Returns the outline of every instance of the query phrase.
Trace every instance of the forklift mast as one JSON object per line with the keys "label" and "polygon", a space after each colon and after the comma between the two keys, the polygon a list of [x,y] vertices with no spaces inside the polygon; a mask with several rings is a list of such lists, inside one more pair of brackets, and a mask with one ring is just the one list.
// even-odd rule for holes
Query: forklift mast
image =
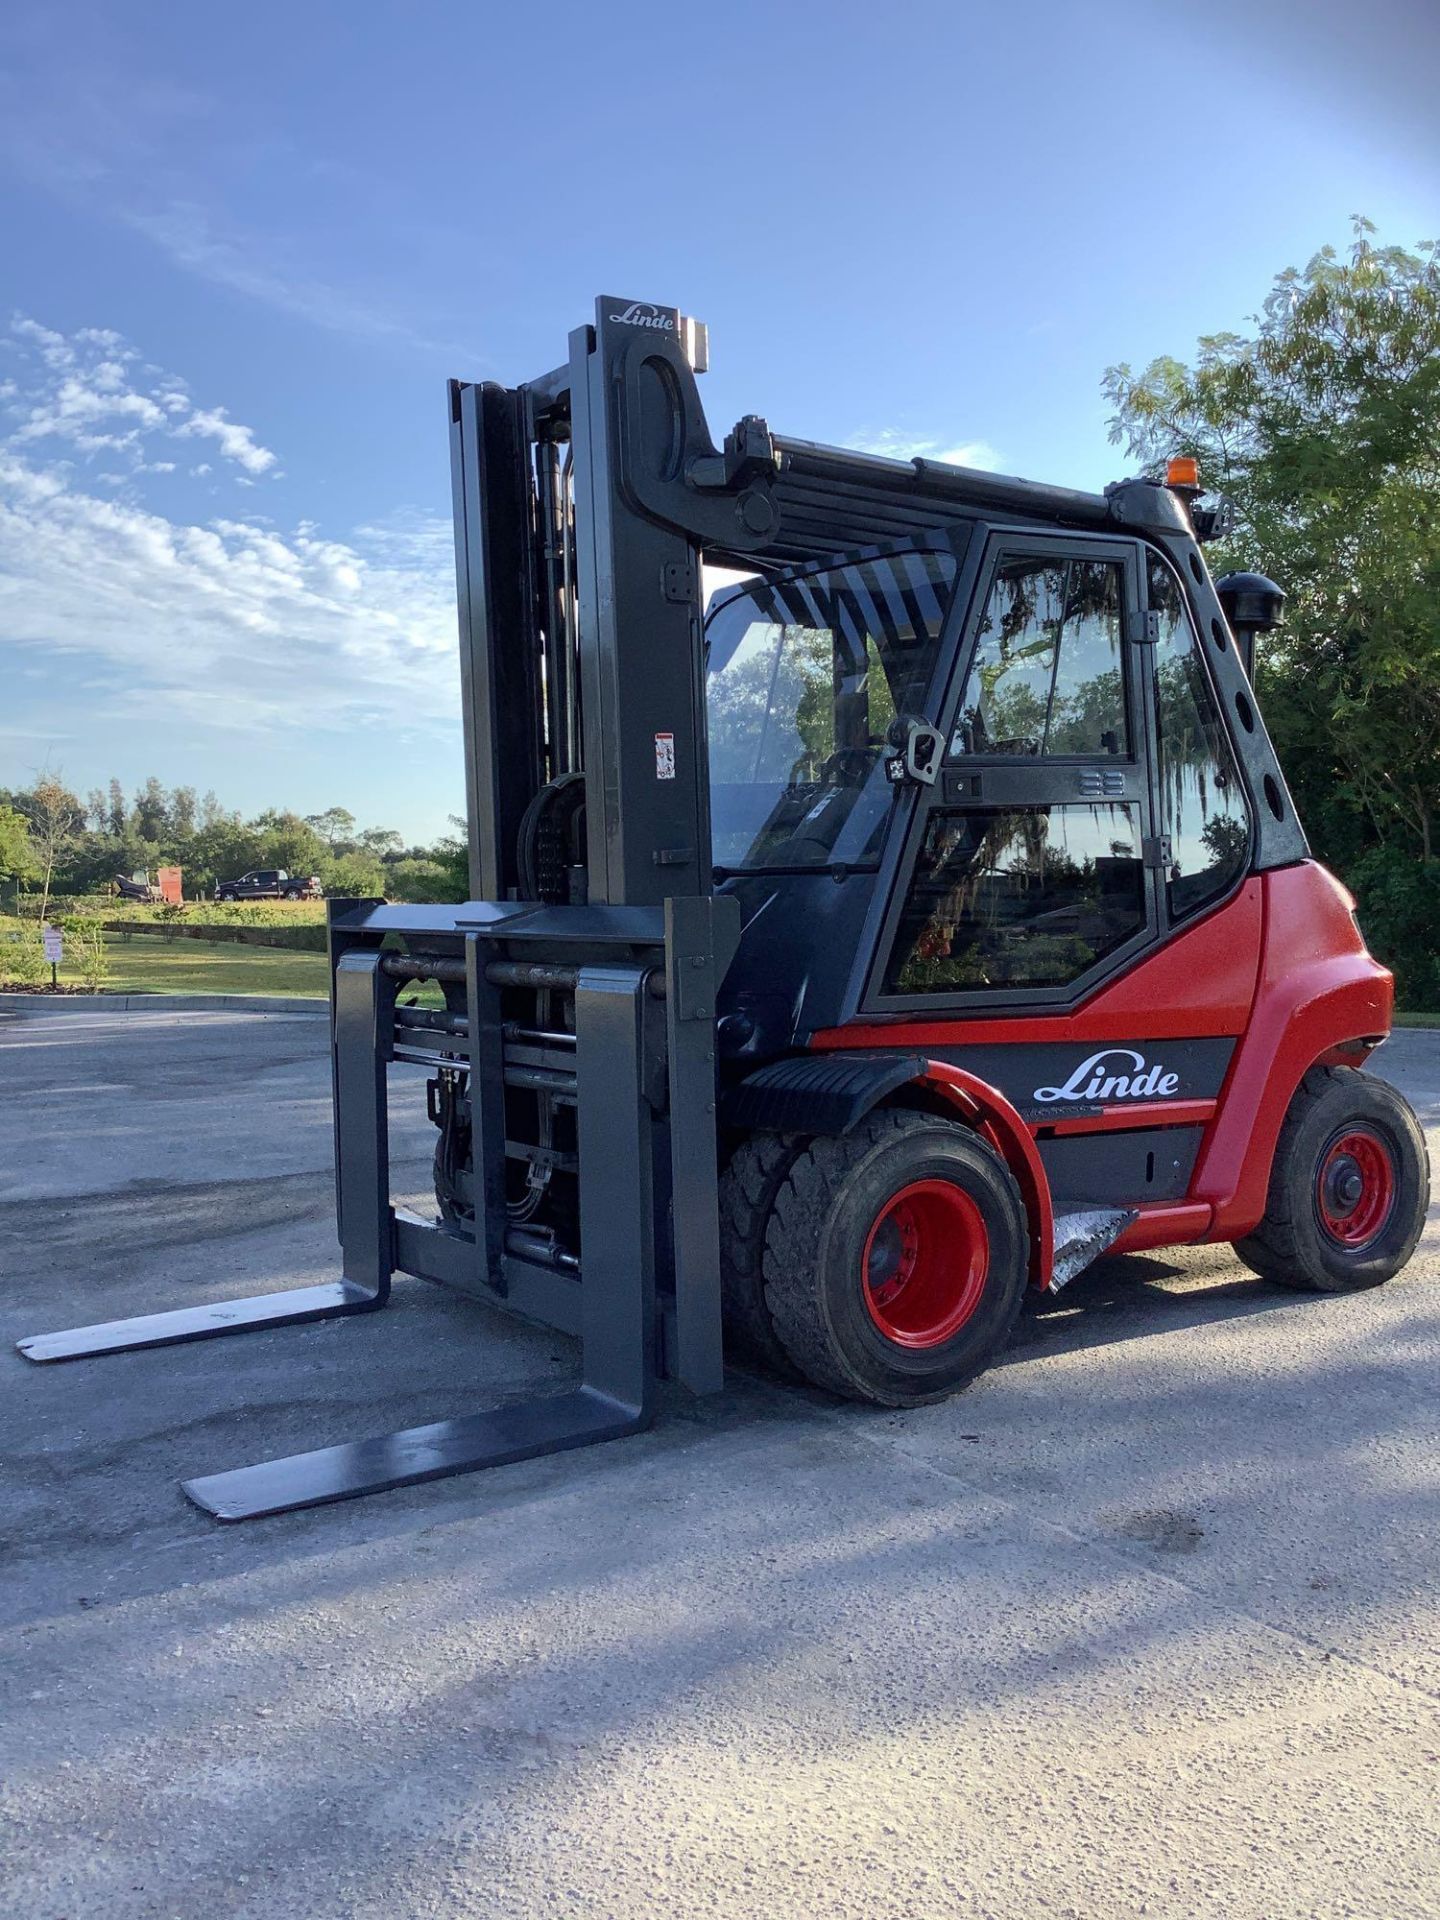
{"label": "forklift mast", "polygon": [[[1198,543],[1220,525],[1191,485],[1136,478],[1092,494],[919,460],[890,460],[775,435],[754,415],[712,441],[698,394],[706,329],[671,307],[604,296],[559,367],[517,387],[451,382],[449,393],[471,900],[458,905],[328,902],[339,1280],[21,1341],[31,1361],[69,1360],[383,1308],[398,1270],[578,1337],[581,1376],[570,1390],[184,1482],[189,1498],[222,1521],[270,1514],[617,1438],[650,1424],[662,1380],[710,1394],[723,1383],[722,1318],[827,1388],[890,1405],[918,1404],[962,1385],[1004,1340],[1025,1289],[1061,1286],[1101,1250],[1232,1238],[1266,1271],[1301,1257],[1264,1230],[1272,1162],[1314,1199],[1326,1239],[1304,1285],[1372,1284],[1405,1262],[1424,1212],[1415,1124],[1343,1079],[1388,1030],[1392,983],[1366,953],[1342,889],[1313,864],[1249,683],[1249,649],[1284,597],[1259,575],[1212,582]],[[403,1206],[390,1191],[390,1094],[420,1068],[436,1136],[433,1215]],[[1070,745],[1049,743],[1073,602],[1087,692],[1069,709]],[[1030,679],[999,720],[961,702],[972,676],[985,698],[1017,662]],[[715,602],[707,629],[701,557],[755,577]],[[1186,714],[1169,761],[1159,714],[1166,700]],[[1168,831],[1187,780],[1203,817]],[[1042,743],[1015,720],[1027,701],[1045,716]],[[803,1155],[808,1199],[779,1195]],[[893,1190],[865,1187],[889,1155]]]}
{"label": "forklift mast", "polygon": [[602,297],[593,324],[572,332],[567,364],[520,388],[452,382],[450,391],[452,476],[458,583],[471,885],[477,900],[526,897],[520,846],[527,815],[547,788],[584,774],[585,831],[556,900],[636,907],[710,892],[710,836],[705,744],[700,553],[705,545],[742,553],[759,546],[777,517],[761,481],[777,464],[772,442],[759,424],[717,453],[708,435],[693,376],[705,367],[706,329],[669,308]]}

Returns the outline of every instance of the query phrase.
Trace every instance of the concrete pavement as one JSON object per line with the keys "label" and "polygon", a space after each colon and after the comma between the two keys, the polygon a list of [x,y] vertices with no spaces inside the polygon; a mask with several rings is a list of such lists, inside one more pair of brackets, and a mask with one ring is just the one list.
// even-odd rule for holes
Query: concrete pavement
{"label": "concrete pavement", "polygon": [[[1434,1216],[1414,1265],[1387,1289],[1339,1300],[1268,1289],[1219,1248],[1109,1261],[1025,1321],[1003,1362],[959,1400],[907,1415],[852,1408],[738,1377],[717,1403],[673,1402],[653,1433],[604,1448],[228,1530],[204,1520],[178,1493],[176,1478],[532,1394],[571,1376],[568,1342],[404,1280],[394,1310],[371,1318],[40,1369],[0,1350],[0,1912],[9,1920],[651,1916],[1224,1915],[1226,1920],[1430,1919],[1440,1906],[1440,1544],[1436,1543],[1440,1229]],[[0,1334],[13,1338],[82,1320],[334,1277],[325,1031],[314,1019],[147,1011],[116,1021],[66,1011],[0,1025]],[[1440,1032],[1401,1034],[1377,1063],[1414,1099],[1440,1152]],[[395,1189],[423,1192],[432,1134],[406,1102]]]}

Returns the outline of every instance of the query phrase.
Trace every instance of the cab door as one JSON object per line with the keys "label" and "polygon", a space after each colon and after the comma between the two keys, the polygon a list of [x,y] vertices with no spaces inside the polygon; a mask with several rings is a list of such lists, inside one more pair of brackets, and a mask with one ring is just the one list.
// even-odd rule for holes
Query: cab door
{"label": "cab door", "polygon": [[1154,628],[1146,614],[1138,545],[1126,540],[994,532],[941,721],[947,744],[940,775],[915,813],[883,924],[864,1002],[868,1011],[1017,1006],[1063,1010],[1158,938],[1160,844],[1155,835],[1148,676],[1140,666]]}

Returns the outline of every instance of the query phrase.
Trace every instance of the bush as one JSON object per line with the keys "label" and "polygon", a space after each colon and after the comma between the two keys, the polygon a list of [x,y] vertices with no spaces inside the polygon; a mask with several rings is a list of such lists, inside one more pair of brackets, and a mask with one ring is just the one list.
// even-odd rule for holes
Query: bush
{"label": "bush", "polygon": [[111,972],[109,956],[104,933],[100,925],[92,921],[79,923],[73,940],[67,943],[67,955],[78,972],[85,987],[92,992],[99,992],[108,985]]}
{"label": "bush", "polygon": [[1440,1009],[1440,861],[1424,862],[1399,849],[1380,847],[1366,853],[1351,865],[1344,877],[1357,899],[1359,920],[1369,948],[1396,975],[1396,1005],[1414,1012]]}
{"label": "bush", "polygon": [[49,981],[49,967],[45,959],[38,932],[29,926],[20,931],[0,935],[0,984],[15,989],[30,989]]}
{"label": "bush", "polygon": [[112,925],[169,925],[199,921],[207,925],[256,926],[324,926],[326,916],[324,900],[298,901],[263,901],[224,903],[205,901],[178,908],[160,904],[109,902],[107,918]]}

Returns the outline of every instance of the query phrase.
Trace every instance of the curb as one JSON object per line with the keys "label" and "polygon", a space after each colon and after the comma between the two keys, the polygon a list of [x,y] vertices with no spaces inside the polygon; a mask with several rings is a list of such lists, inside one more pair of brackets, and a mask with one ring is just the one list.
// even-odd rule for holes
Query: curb
{"label": "curb", "polygon": [[21,1013],[76,1011],[116,1014],[147,1011],[235,1010],[269,1014],[282,1013],[308,1018],[329,1017],[329,999],[232,994],[168,994],[164,993],[58,994],[0,992],[0,1014],[10,1011]]}

